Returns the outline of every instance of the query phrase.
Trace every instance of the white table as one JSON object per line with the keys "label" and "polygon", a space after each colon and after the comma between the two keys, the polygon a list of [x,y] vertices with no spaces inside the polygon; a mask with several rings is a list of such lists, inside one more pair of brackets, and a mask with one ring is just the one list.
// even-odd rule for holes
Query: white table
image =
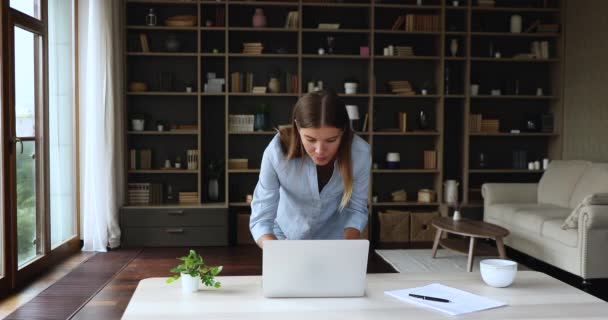
{"label": "white table", "polygon": [[[224,287],[220,289],[205,289],[190,295],[182,295],[179,281],[169,284],[165,284],[165,278],[152,278],[141,280],[123,316],[123,320],[146,319],[261,319],[300,320],[345,319],[349,320],[364,319],[380,320],[385,319],[549,319],[608,319],[608,303],[541,273],[532,271],[520,271],[514,284],[507,288],[493,288],[484,284],[478,272],[395,274],[368,274],[366,296],[359,298],[300,298],[268,299],[263,297],[260,276],[218,277]],[[436,282],[508,303],[508,306],[455,317],[401,301],[385,295],[383,291],[422,286]]]}

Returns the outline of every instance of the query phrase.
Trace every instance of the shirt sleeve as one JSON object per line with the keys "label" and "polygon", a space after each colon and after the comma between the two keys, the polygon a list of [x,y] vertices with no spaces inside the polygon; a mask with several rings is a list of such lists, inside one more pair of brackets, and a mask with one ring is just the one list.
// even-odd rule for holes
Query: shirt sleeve
{"label": "shirt sleeve", "polygon": [[358,170],[354,172],[353,183],[353,193],[350,200],[342,213],[348,215],[348,219],[344,228],[354,228],[360,231],[364,229],[368,221],[368,200],[369,184],[371,169],[371,154],[365,154],[362,158],[361,166],[357,168]]}
{"label": "shirt sleeve", "polygon": [[274,150],[268,147],[264,152],[262,159],[259,179],[254,191],[251,207],[252,213],[250,219],[250,230],[255,241],[265,234],[274,234],[273,229],[277,213],[279,198],[279,193],[280,183],[274,166],[272,160]]}

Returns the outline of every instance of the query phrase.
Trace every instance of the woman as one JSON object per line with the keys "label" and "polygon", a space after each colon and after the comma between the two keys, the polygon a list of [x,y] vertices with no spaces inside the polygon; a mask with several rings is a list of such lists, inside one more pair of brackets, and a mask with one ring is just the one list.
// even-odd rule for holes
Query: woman
{"label": "woman", "polygon": [[289,239],[358,239],[368,220],[368,211],[367,207],[371,160],[370,145],[352,132],[344,104],[339,101],[334,93],[325,91],[308,94],[300,98],[293,109],[291,128],[281,131],[268,145],[263,155],[259,179],[253,195],[250,229],[257,244],[262,248],[264,240]]}

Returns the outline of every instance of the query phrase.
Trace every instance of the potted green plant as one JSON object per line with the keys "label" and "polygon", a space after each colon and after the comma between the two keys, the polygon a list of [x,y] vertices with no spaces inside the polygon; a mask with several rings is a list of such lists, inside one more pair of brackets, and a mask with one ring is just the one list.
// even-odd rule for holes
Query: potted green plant
{"label": "potted green plant", "polygon": [[174,165],[176,169],[180,169],[181,167],[181,157],[179,156],[177,156],[175,160]]}
{"label": "potted green plant", "polygon": [[208,194],[209,200],[213,201],[217,201],[219,198],[219,180],[224,170],[224,162],[221,160],[210,160],[207,164],[207,175],[209,180],[208,185]]}
{"label": "potted green plant", "polygon": [[164,131],[165,126],[163,121],[158,120],[157,122],[156,120],[156,125],[157,131],[161,132]]}
{"label": "potted green plant", "polygon": [[215,280],[215,276],[219,275],[223,268],[222,266],[209,266],[205,264],[202,257],[194,250],[189,250],[189,255],[177,258],[179,260],[183,261],[183,263],[176,266],[169,271],[177,274],[167,279],[165,283],[171,283],[177,279],[181,279],[182,291],[185,293],[191,293],[197,291],[199,286],[199,282],[201,282],[208,287],[221,288],[221,283]]}

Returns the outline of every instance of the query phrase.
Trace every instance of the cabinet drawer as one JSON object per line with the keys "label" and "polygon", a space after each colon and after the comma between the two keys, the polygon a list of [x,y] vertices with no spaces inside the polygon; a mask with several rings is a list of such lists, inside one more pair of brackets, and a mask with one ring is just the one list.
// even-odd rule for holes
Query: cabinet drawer
{"label": "cabinet drawer", "polygon": [[202,209],[194,208],[184,209],[176,208],[172,209],[168,208],[164,209],[123,209],[121,216],[121,225],[123,228],[134,227],[169,227],[186,226],[190,227],[199,226],[206,226],[227,227],[227,209]]}
{"label": "cabinet drawer", "polygon": [[145,228],[131,227],[123,229],[123,245],[127,247],[132,246],[151,246],[155,247],[172,246],[226,246],[228,243],[228,233],[226,227],[161,227]]}

